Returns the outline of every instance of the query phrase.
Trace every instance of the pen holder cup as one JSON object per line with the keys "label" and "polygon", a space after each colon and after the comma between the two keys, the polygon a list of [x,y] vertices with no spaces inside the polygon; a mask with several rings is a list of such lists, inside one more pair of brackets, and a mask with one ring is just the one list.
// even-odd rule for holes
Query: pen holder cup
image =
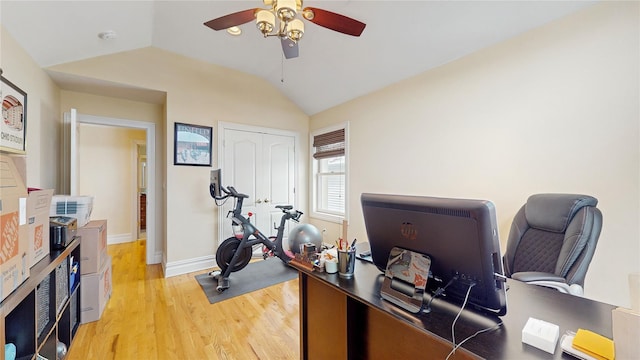
{"label": "pen holder cup", "polygon": [[349,251],[338,250],[338,272],[340,277],[345,278],[352,278],[354,273],[356,254],[355,250],[347,250]]}

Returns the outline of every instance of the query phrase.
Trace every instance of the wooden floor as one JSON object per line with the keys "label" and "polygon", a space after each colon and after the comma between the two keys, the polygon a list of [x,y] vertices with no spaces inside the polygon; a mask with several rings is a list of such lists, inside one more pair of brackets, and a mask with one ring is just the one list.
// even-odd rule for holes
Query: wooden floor
{"label": "wooden floor", "polygon": [[81,325],[65,360],[106,359],[300,359],[299,340],[298,279],[289,281],[215,304],[210,304],[194,277],[204,271],[164,279],[160,265],[145,266],[144,262],[145,254],[145,244],[143,239],[133,243],[110,245],[108,250],[112,257],[113,291],[112,296],[99,321]]}

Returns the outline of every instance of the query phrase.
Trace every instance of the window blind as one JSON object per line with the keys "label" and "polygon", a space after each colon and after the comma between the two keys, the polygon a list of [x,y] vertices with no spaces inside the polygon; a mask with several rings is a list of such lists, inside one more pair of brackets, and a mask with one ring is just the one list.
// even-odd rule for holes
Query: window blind
{"label": "window blind", "polygon": [[315,149],[313,156],[316,159],[321,159],[345,155],[345,128],[314,136],[313,146]]}

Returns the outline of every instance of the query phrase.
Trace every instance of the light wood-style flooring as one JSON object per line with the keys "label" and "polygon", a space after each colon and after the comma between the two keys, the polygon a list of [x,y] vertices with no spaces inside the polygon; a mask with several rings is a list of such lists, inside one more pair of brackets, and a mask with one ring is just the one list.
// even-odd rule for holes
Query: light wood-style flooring
{"label": "light wood-style flooring", "polygon": [[107,249],[112,257],[112,296],[99,321],[81,325],[65,360],[109,359],[300,359],[299,332],[298,279],[292,280],[215,304],[210,304],[195,277],[203,271],[164,279],[160,265],[145,266],[145,251],[144,239],[132,243],[112,245]]}

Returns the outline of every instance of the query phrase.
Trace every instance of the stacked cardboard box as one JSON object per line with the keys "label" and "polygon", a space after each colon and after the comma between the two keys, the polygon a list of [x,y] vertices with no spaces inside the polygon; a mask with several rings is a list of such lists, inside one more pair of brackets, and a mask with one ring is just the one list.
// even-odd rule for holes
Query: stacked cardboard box
{"label": "stacked cardboard box", "polygon": [[27,199],[28,247],[28,256],[31,267],[50,254],[50,243],[49,212],[51,201],[54,191],[53,189],[43,190],[33,190],[29,189],[29,194]]}
{"label": "stacked cardboard box", "polygon": [[25,172],[26,166],[25,156],[7,155],[0,153],[0,301],[3,300],[28,278],[30,273],[30,267],[28,254],[27,217],[26,211],[27,203],[27,189],[25,183],[26,176]]}
{"label": "stacked cardboard box", "polygon": [[107,220],[94,220],[89,222],[84,226],[78,228],[77,235],[81,237],[81,257],[80,261],[81,285],[81,314],[80,323],[85,323],[99,320],[111,295],[112,290],[111,273],[111,259],[107,252]]}

